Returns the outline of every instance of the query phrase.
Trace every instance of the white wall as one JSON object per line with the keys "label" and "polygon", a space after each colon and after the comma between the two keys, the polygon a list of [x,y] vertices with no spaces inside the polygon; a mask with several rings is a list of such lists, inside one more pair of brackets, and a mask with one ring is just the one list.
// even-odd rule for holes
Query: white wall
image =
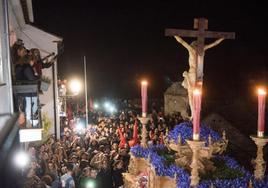
{"label": "white wall", "polygon": [[7,42],[5,39],[6,39],[6,34],[8,33],[4,33],[4,18],[2,0],[0,3],[0,114],[7,113],[13,113],[13,102],[12,98],[11,81],[10,73],[9,68],[10,70],[10,65],[8,59],[8,55],[7,57],[8,52],[5,46]]}
{"label": "white wall", "polygon": [[[53,52],[57,55],[57,43],[54,41],[62,41],[61,38],[46,32],[33,26],[26,24],[24,20],[23,13],[20,2],[20,0],[9,0],[9,11],[10,33],[13,33],[17,39],[22,39],[27,49],[36,48],[40,50],[42,58]],[[59,126],[58,108],[54,107],[53,86],[55,88],[58,92],[57,86],[57,82],[54,86],[51,84],[48,91],[44,92],[44,94],[40,96],[40,103],[45,104],[42,109],[42,113],[47,114],[51,120],[53,124],[51,130],[54,133],[54,110],[56,110],[57,117],[56,118],[57,123]],[[6,100],[8,89],[4,87],[0,87],[0,109],[0,113],[9,105],[7,100]],[[47,76],[52,79],[52,67],[47,69],[43,69],[43,75]],[[33,21],[33,13],[30,6],[29,11],[31,21]],[[57,79],[57,66],[55,71],[56,81]],[[28,0],[28,5],[32,3]],[[56,91],[56,98],[58,94]],[[5,103],[3,106],[1,103]],[[58,104],[58,101],[55,102]]]}

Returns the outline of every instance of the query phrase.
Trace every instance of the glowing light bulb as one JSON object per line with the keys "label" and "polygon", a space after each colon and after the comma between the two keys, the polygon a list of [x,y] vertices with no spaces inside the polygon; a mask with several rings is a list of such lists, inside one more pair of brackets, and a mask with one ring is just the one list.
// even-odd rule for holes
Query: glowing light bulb
{"label": "glowing light bulb", "polygon": [[22,168],[26,167],[28,164],[30,159],[29,158],[28,154],[24,151],[20,151],[14,155],[14,162],[17,167]]}
{"label": "glowing light bulb", "polygon": [[259,95],[266,95],[266,90],[263,88],[258,88],[258,90],[257,90]]}

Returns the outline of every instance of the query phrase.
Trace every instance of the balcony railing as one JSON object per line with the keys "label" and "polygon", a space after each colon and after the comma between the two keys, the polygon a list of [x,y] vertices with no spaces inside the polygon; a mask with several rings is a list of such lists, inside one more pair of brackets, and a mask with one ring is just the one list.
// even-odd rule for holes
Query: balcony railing
{"label": "balcony railing", "polygon": [[38,81],[17,81],[13,83],[14,107],[15,111],[22,112],[25,114],[26,119],[26,123],[24,128],[42,128],[41,112],[41,108],[39,100],[39,96]]}

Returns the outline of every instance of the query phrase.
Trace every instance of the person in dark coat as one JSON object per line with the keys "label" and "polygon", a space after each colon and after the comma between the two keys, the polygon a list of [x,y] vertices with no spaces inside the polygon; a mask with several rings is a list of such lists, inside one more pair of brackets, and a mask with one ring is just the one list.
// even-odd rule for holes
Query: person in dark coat
{"label": "person in dark coat", "polygon": [[122,160],[117,160],[119,161],[115,161],[114,166],[113,173],[112,171],[112,176],[114,183],[114,188],[121,188],[123,185],[124,184],[123,179],[122,173],[126,171],[125,170],[123,167],[124,164]]}
{"label": "person in dark coat", "polygon": [[102,166],[98,174],[97,175],[97,181],[98,187],[103,188],[113,188],[112,174],[111,169],[109,165],[107,160],[105,160],[102,162]]}

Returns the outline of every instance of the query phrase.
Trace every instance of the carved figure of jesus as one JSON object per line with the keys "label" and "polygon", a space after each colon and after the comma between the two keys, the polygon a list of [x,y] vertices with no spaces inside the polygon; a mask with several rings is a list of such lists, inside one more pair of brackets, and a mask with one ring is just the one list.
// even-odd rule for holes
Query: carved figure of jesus
{"label": "carved figure of jesus", "polygon": [[[183,75],[184,79],[182,83],[182,85],[188,92],[189,105],[191,110],[191,114],[189,118],[192,119],[193,109],[193,105],[192,101],[193,95],[193,90],[197,83],[196,84],[197,72],[197,66],[198,66],[197,62],[197,58],[201,57],[200,56],[197,51],[197,41],[193,41],[190,45],[181,38],[182,37],[176,36],[175,35],[175,39],[187,49],[189,54],[189,68],[188,72],[186,71],[183,72]],[[208,49],[209,49],[217,45],[225,39],[223,38],[221,38],[211,43],[204,46],[204,52]]]}

